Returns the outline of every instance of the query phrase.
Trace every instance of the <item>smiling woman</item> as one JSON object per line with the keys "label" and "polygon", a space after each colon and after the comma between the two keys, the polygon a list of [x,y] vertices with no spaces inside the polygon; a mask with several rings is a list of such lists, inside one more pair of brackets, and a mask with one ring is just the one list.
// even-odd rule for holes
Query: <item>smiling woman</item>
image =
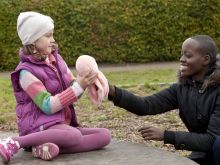
{"label": "smiling woman", "polygon": [[205,77],[204,76],[209,68],[210,67],[215,66],[216,61],[217,47],[213,40],[210,37],[206,36],[207,37],[201,36],[195,36],[184,41],[182,47],[182,51],[181,53],[182,55],[180,59],[180,73],[181,77],[185,77],[190,76],[195,80],[201,80]]}
{"label": "smiling woman", "polygon": [[[151,96],[143,97],[137,96],[126,90],[110,85],[109,99],[113,101],[115,105],[125,109],[133,113],[141,116],[144,115],[154,115],[177,109],[179,109],[179,114],[188,131],[174,131],[162,130],[149,125],[143,126],[139,131],[145,140],[151,140],[164,141],[165,144],[173,144],[177,150],[188,150],[193,152],[188,156],[191,159],[202,165],[214,165],[214,157],[215,157],[216,164],[220,164],[217,156],[213,156],[213,145],[216,139],[220,134],[220,70],[217,66],[216,61],[217,51],[217,47],[212,38],[206,35],[198,35],[189,38],[184,41],[182,45],[182,54],[180,59],[179,78],[179,82],[172,85],[168,88]],[[215,155],[219,147],[214,146],[214,155]]]}

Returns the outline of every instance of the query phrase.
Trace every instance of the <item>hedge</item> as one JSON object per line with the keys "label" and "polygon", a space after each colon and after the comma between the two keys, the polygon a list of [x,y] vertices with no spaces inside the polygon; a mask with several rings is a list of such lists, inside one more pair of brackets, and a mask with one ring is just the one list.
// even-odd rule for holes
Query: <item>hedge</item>
{"label": "hedge", "polygon": [[219,46],[220,42],[220,0],[152,0],[61,0],[1,0],[0,5],[0,71],[14,69],[18,61],[17,51],[22,46],[16,31],[16,20],[20,12],[27,11],[37,11],[50,16],[55,20],[55,38],[59,45],[60,53],[64,58],[69,66],[74,66],[76,58],[82,54],[88,54],[94,56],[99,63],[117,63],[140,62],[138,63],[157,61],[167,61],[178,60],[180,56],[181,44],[185,39],[193,35],[202,34],[210,35],[214,39]]}

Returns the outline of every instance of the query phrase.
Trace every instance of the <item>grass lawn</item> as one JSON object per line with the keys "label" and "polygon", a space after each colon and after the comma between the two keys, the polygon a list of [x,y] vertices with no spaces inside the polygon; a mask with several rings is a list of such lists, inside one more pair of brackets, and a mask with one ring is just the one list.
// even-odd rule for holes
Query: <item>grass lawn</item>
{"label": "grass lawn", "polygon": [[[139,117],[124,110],[114,106],[110,101],[105,100],[99,108],[95,107],[88,98],[87,94],[84,94],[80,100],[75,104],[76,108],[76,112],[78,117],[79,122],[84,126],[89,127],[105,127],[110,129],[113,138],[139,143],[143,143],[144,145],[158,147],[167,150],[180,153],[182,156],[189,152],[175,151],[172,145],[164,145],[163,142],[149,141],[144,141],[140,135],[137,131],[141,126],[148,125],[152,125],[162,129],[177,130],[186,130],[178,116],[178,111],[176,110],[164,114],[153,116],[145,116]],[[126,89],[138,95],[144,96],[152,94],[168,86],[160,85],[160,83],[168,83],[176,81],[176,71],[171,69],[152,69],[150,70],[141,71],[111,72],[105,72],[106,77],[108,78],[109,82],[115,85]],[[11,131],[16,131],[17,128],[16,123],[15,110],[14,112],[15,103],[15,99],[13,95],[11,86],[9,78],[0,78],[0,130]]]}

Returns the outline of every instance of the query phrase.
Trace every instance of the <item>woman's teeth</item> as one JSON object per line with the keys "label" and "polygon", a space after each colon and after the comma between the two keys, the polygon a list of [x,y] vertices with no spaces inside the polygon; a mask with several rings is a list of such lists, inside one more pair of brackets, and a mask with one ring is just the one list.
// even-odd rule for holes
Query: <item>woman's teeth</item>
{"label": "woman's teeth", "polygon": [[187,66],[180,65],[180,69],[181,71],[187,69]]}

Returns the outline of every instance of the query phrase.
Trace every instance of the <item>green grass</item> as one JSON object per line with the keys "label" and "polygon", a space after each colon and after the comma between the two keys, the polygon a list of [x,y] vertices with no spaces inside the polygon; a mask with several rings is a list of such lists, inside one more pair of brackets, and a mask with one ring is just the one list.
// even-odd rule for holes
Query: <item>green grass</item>
{"label": "green grass", "polygon": [[135,86],[136,85],[150,83],[159,83],[164,82],[169,83],[167,82],[172,82],[176,81],[176,71],[171,69],[157,69],[159,70],[151,69],[153,70],[139,71],[135,71],[117,72],[105,72],[106,77],[107,77],[110,82],[116,85],[124,86],[128,84],[129,85]]}
{"label": "green grass", "polygon": [[13,130],[16,128],[16,118],[14,109],[15,107],[15,99],[13,95],[12,88],[10,84],[10,83],[9,79],[5,78],[0,78],[0,113],[0,129]]}
{"label": "green grass", "polygon": [[[165,114],[153,116],[147,116],[139,117],[115,106],[110,102],[108,100],[104,100],[100,107],[93,105],[89,99],[87,94],[85,93],[82,97],[76,104],[76,111],[79,121],[82,126],[91,127],[104,127],[110,129],[113,138],[140,143],[150,146],[158,147],[170,151],[174,151],[173,147],[169,145],[164,146],[162,142],[149,141],[147,142],[143,141],[137,130],[141,127],[145,125],[153,125],[162,129],[180,130],[184,130],[185,128],[180,120],[178,116],[178,112],[176,111],[169,112]],[[157,70],[153,69],[151,70],[142,71],[116,72],[104,72],[107,78],[111,84],[125,88],[130,91],[138,95],[144,96],[152,94],[167,86],[156,85],[162,82],[163,83],[176,82],[176,71],[168,69],[161,69]],[[12,90],[9,79],[5,78],[0,78],[0,130],[17,130],[16,121],[16,117],[14,109],[15,105],[15,99],[13,95]],[[185,155],[185,152],[181,152],[180,154]]]}
{"label": "green grass", "polygon": [[[153,70],[138,71],[116,72],[105,72],[105,74],[110,83],[121,87],[129,89],[134,92],[141,86],[142,90],[136,94],[141,94],[140,92],[144,92],[143,95],[148,93],[149,94],[154,92],[160,89],[157,85],[150,85],[151,83],[168,82],[174,82],[176,78],[176,72],[175,70],[165,69],[161,69],[157,70],[153,69]],[[0,128],[2,129],[11,130],[15,130],[16,128],[16,124],[15,109],[14,111],[15,105],[15,100],[9,78],[1,77],[0,80]],[[113,111],[112,116],[111,116],[106,119],[105,113],[99,116],[96,116],[88,120],[95,121],[103,121],[108,119],[120,117],[121,113],[117,111]],[[81,108],[85,109],[88,108],[88,104],[92,104],[89,101],[88,97],[86,95],[80,100],[83,107]],[[124,114],[127,111],[123,111]],[[94,109],[93,105],[91,105]],[[143,86],[141,85],[146,84]]]}

